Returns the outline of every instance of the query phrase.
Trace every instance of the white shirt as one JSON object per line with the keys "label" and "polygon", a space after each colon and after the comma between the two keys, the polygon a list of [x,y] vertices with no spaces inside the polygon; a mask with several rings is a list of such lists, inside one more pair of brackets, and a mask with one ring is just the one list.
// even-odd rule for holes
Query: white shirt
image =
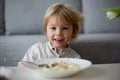
{"label": "white shirt", "polygon": [[65,58],[63,57],[68,58],[80,58],[80,55],[75,52],[74,50],[69,47],[65,48],[66,49],[61,49],[59,55],[56,51],[56,48],[53,47],[49,41],[47,42],[39,42],[35,44],[30,48],[28,50],[22,60],[25,61],[33,61],[38,60],[42,58]]}

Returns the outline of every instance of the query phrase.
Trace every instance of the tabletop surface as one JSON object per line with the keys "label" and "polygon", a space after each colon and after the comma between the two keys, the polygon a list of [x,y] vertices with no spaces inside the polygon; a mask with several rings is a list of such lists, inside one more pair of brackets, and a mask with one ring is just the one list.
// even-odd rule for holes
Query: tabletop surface
{"label": "tabletop surface", "polygon": [[[37,75],[32,73],[26,74],[25,73],[23,77],[23,75],[19,76],[16,77],[19,77],[15,80],[44,80],[42,79],[47,80],[120,80],[120,63],[114,63],[110,64],[94,64],[90,67],[87,69],[82,71],[75,75],[69,77],[61,78],[43,78]],[[10,69],[14,69],[12,68],[17,69],[17,67],[16,67],[7,67]],[[14,72],[13,74],[15,75]],[[25,77],[26,75],[26,79]]]}

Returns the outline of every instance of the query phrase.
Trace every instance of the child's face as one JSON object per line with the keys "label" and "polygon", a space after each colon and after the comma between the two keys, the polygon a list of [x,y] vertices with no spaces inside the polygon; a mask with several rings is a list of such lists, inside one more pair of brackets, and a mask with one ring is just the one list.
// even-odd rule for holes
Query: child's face
{"label": "child's face", "polygon": [[61,49],[65,48],[69,40],[71,40],[73,31],[72,25],[67,22],[63,19],[61,19],[58,17],[54,15],[55,16],[51,16],[48,22],[47,27],[46,34],[48,38],[48,39],[52,44],[55,48],[60,49]]}

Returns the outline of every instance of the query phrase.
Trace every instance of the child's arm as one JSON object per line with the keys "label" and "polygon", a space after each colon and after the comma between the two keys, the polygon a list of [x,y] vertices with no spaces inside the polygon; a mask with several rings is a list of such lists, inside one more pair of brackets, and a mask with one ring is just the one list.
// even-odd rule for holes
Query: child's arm
{"label": "child's arm", "polygon": [[18,67],[23,68],[21,67],[25,67],[24,66],[22,61],[35,61],[36,59],[36,53],[34,49],[35,48],[30,47],[32,48],[28,49],[28,50],[25,54],[23,58],[19,63],[18,61]]}

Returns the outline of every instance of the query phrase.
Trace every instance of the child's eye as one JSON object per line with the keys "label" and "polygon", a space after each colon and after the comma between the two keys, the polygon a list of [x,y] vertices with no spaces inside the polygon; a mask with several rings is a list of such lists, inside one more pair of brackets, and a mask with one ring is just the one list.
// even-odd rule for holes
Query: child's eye
{"label": "child's eye", "polygon": [[68,30],[68,27],[63,27],[63,30]]}
{"label": "child's eye", "polygon": [[50,29],[55,30],[56,28],[55,27],[51,27]]}

